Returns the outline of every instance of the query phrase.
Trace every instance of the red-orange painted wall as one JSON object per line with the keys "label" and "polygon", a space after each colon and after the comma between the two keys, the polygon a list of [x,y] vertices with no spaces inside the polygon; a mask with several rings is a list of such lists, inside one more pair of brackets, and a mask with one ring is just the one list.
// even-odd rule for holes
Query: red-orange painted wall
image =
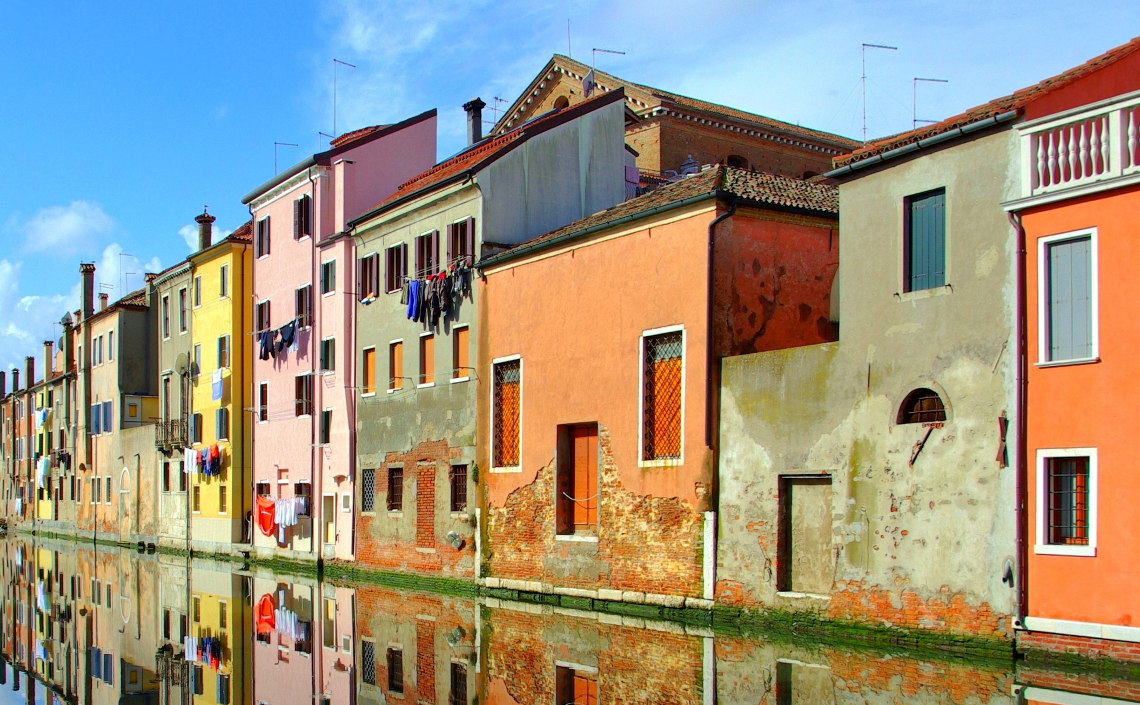
{"label": "red-orange painted wall", "polygon": [[[1027,415],[1028,459],[1026,473],[1029,512],[1028,583],[1029,595],[1028,616],[1140,627],[1140,605],[1134,588],[1140,581],[1140,522],[1136,522],[1136,506],[1140,491],[1140,474],[1136,470],[1134,403],[1140,399],[1140,376],[1136,360],[1140,344],[1140,298],[1135,291],[1140,260],[1140,240],[1137,236],[1137,215],[1140,211],[1140,186],[1038,208],[1023,217],[1027,248],[1027,337],[1029,357]],[[1037,240],[1042,237],[1090,228],[1096,227],[1095,254],[1099,269],[1098,304],[1099,362],[1055,367],[1038,367],[1038,284],[1041,273]],[[1040,518],[1036,504],[1037,452],[1039,448],[1097,447],[1097,544],[1095,557],[1037,555],[1032,546]]]}
{"label": "red-orange painted wall", "polygon": [[1132,92],[1138,87],[1136,77],[1140,72],[1140,52],[1135,47],[1140,41],[1134,40],[1118,50],[1134,52],[1107,66],[1092,72],[1064,87],[1051,90],[1025,106],[1025,120],[1031,120],[1080,106]]}

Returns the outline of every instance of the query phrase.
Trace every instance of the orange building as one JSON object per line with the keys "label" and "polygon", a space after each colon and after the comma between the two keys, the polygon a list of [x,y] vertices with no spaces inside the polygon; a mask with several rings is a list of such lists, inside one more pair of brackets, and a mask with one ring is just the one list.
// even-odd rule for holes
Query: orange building
{"label": "orange building", "polygon": [[663,606],[712,605],[717,502],[717,391],[721,357],[835,340],[829,315],[830,289],[838,263],[837,198],[831,186],[726,167],[715,167],[480,261],[483,329],[479,343],[479,397],[488,413],[479,415],[477,453],[483,497],[482,582],[487,587]]}
{"label": "orange building", "polygon": [[1026,459],[1023,478],[1026,511],[1024,546],[1027,590],[1020,649],[1063,651],[1140,662],[1140,603],[1133,589],[1140,581],[1140,526],[1133,517],[1140,484],[1131,449],[1130,400],[1140,399],[1140,385],[1133,355],[1140,343],[1140,306],[1131,288],[1140,259],[1136,228],[1140,204],[1140,146],[1135,135],[1140,124],[1140,40],[1135,40],[1090,63],[1093,68],[1032,105],[1037,108],[1019,128],[1022,151],[1022,198],[1005,205],[1022,228],[1025,255],[1024,318],[1026,349]]}

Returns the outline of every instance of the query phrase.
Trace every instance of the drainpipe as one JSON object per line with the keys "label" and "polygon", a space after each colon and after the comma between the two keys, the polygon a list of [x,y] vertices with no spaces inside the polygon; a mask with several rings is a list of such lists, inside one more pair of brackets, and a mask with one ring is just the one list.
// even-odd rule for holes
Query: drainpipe
{"label": "drainpipe", "polygon": [[728,210],[715,217],[708,226],[706,326],[706,358],[705,381],[706,387],[705,442],[711,453],[711,466],[707,504],[704,514],[705,522],[703,530],[703,599],[711,600],[715,597],[716,565],[717,511],[719,503],[719,470],[718,441],[714,438],[719,420],[720,389],[717,351],[714,345],[714,326],[713,321],[715,297],[715,241],[717,225],[733,216],[737,209],[736,196],[729,194],[727,198]]}
{"label": "drainpipe", "polygon": [[1026,257],[1026,237],[1019,213],[1009,212],[1008,219],[1015,231],[1017,240],[1015,283],[1016,291],[1015,356],[1016,366],[1015,414],[1016,434],[1015,459],[1013,464],[1015,476],[1015,504],[1017,581],[1014,627],[1023,627],[1028,605],[1028,530],[1026,473],[1027,469],[1027,357],[1026,332],[1027,328]]}
{"label": "drainpipe", "polygon": [[[310,264],[311,280],[315,283],[318,290],[312,308],[311,314],[314,318],[311,328],[309,357],[310,365],[314,365],[314,360],[318,360],[310,378],[312,382],[310,425],[310,474],[310,542],[315,561],[319,572],[321,564],[321,541],[317,539],[317,532],[321,526],[318,520],[323,512],[322,484],[320,481],[321,467],[317,459],[321,452],[316,433],[318,426],[321,409],[316,403],[318,390],[321,386],[317,378],[320,371],[318,356],[320,334],[317,329],[317,321],[323,322],[323,314],[317,315],[318,306],[323,306],[323,293],[319,293],[320,283],[320,260],[317,254],[318,232],[324,229],[311,226],[310,253]],[[311,166],[307,176],[310,182],[311,191],[315,193],[316,189]],[[322,498],[322,502],[317,502],[317,498]],[[323,390],[321,396],[323,408]]]}

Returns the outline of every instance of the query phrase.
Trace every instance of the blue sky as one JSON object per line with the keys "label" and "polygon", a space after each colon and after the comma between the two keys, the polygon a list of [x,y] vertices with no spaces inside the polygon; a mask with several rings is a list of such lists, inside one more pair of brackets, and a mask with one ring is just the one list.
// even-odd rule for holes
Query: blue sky
{"label": "blue sky", "polygon": [[439,158],[461,149],[465,135],[461,104],[474,97],[512,101],[556,51],[570,54],[589,64],[593,47],[625,51],[625,56],[597,54],[597,67],[623,78],[855,138],[861,137],[860,43],[893,44],[899,51],[867,51],[867,126],[869,139],[911,128],[913,77],[948,79],[918,86],[917,117],[938,120],[1074,66],[1140,34],[1140,8],[1134,0],[1102,0],[1085,11],[1068,2],[910,2],[735,1],[696,3],[690,0],[542,2],[523,0],[452,2],[332,0],[305,2],[31,2],[5,2],[5,40],[0,46],[4,94],[0,109],[0,185],[10,198],[0,215],[0,370],[23,365],[24,355],[41,355],[41,341],[59,337],[59,317],[78,306],[78,262],[95,261],[100,283],[113,299],[142,286],[142,272],[169,267],[190,253],[195,217],[208,204],[223,234],[249,219],[240,197],[274,174],[274,141],[298,144],[276,149],[281,169],[328,145],[318,132],[332,133],[333,58],[355,65],[337,68],[337,130],[342,133],[366,125],[395,122],[430,108],[439,109]]}

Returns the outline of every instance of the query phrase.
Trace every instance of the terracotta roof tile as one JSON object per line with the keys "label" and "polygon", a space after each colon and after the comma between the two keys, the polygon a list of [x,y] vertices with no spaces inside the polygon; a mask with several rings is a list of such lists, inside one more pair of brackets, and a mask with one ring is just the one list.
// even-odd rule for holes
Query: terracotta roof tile
{"label": "terracotta roof tile", "polygon": [[147,306],[148,304],[145,288],[130,293],[125,296],[115,303],[115,306]]}
{"label": "terracotta roof tile", "polygon": [[382,130],[390,126],[388,125],[376,125],[358,129],[341,135],[330,141],[331,148],[337,148],[348,144],[375,132]]}
{"label": "terracotta roof tile", "polygon": [[834,166],[838,167],[857,162],[882,153],[1012,111],[1022,112],[1028,104],[1044,95],[1114,63],[1140,50],[1140,36],[1082,64],[1009,95],[988,102],[934,124],[871,142],[849,154],[838,157],[834,160]]}
{"label": "terracotta roof tile", "polygon": [[229,235],[227,239],[239,242],[248,243],[252,243],[253,239],[253,221],[251,220],[243,224]]}
{"label": "terracotta roof tile", "polygon": [[564,227],[543,235],[487,258],[488,263],[538,249],[565,236],[604,226],[626,218],[636,217],[666,206],[702,196],[712,197],[718,193],[733,195],[756,204],[792,208],[834,215],[838,215],[838,191],[836,187],[825,183],[811,182],[768,173],[756,172],[724,166],[716,166],[579,220]]}

